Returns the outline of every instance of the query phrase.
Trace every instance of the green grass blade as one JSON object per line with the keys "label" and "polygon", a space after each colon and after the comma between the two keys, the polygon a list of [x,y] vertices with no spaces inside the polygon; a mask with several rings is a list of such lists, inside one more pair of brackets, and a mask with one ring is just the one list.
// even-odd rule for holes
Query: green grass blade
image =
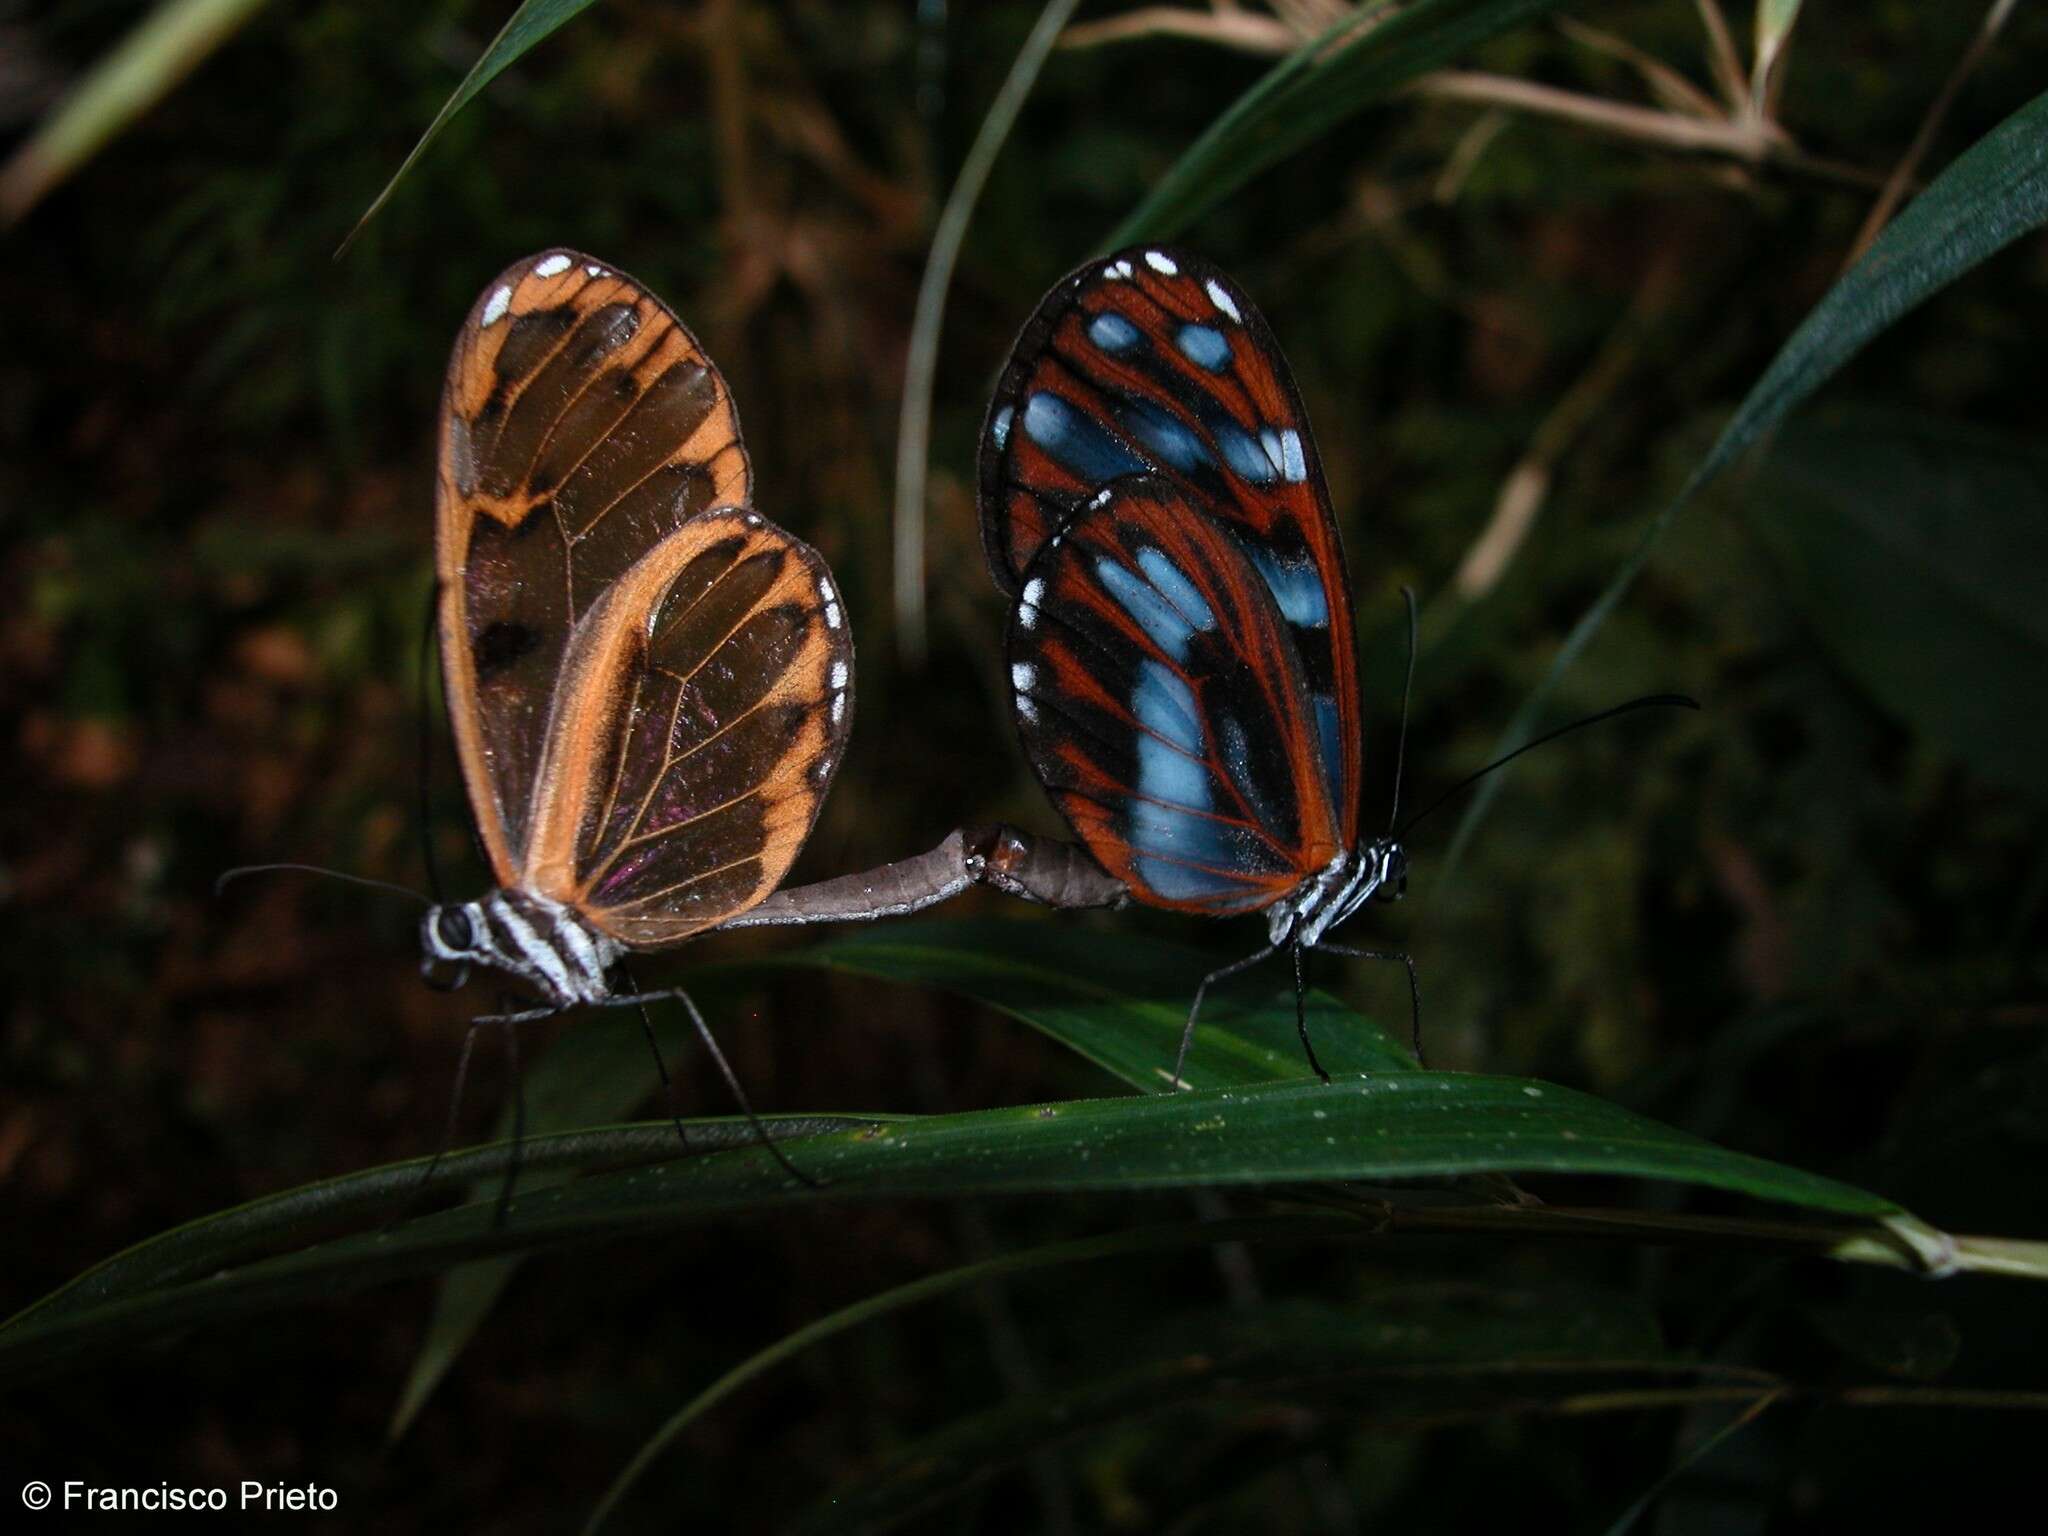
{"label": "green grass blade", "polygon": [[1366,1235],[1355,1219],[1329,1216],[1277,1216],[1145,1226],[1103,1236],[1039,1246],[930,1275],[883,1292],[821,1317],[748,1357],[694,1397],[647,1440],[606,1491],[583,1528],[588,1534],[599,1529],[641,1476],[684,1430],[734,1393],[782,1363],[829,1338],[948,1293],[1031,1271],[1124,1256],[1235,1242],[1322,1241]]}
{"label": "green grass blade", "polygon": [[1741,512],[1781,574],[1787,593],[1817,638],[1875,702],[1906,728],[1941,742],[1984,776],[2027,790],[2048,786],[2048,712],[2038,708],[2042,679],[2048,676],[2048,612],[2040,601],[2048,586],[2048,458],[2029,442],[1910,414],[1863,412],[1796,424],[1775,440],[1762,471],[1742,488]]}
{"label": "green grass blade", "polygon": [[[957,1498],[1002,1469],[1065,1443],[1101,1444],[1121,1427],[1173,1413],[1173,1421],[1153,1426],[1162,1444],[1182,1438],[1217,1447],[1267,1405],[1324,1404],[1344,1421],[1387,1427],[1560,1411],[1567,1402],[1603,1401],[1617,1412],[1729,1397],[1742,1402],[1771,1391],[1776,1382],[1764,1372],[1675,1358],[1638,1305],[1606,1293],[1572,1289],[1464,1285],[1439,1279],[1370,1290],[1347,1306],[1301,1303],[1249,1313],[1196,1312],[1144,1329],[1130,1349],[1094,1363],[1089,1375],[1047,1390],[1018,1395],[891,1451],[878,1468],[838,1485],[791,1529],[804,1532],[881,1532]],[[1154,1528],[1209,1529],[1198,1513],[1224,1488],[1241,1486],[1240,1457],[1224,1455],[1184,1464]]]}
{"label": "green grass blade", "polygon": [[342,255],[384,205],[448,122],[506,68],[590,5],[594,0],[524,0],[453,92],[395,172],[356,223],[335,254]]}
{"label": "green grass blade", "polygon": [[1395,12],[1386,4],[1365,7],[1282,61],[1228,109],[1176,162],[1104,245],[1109,249],[1141,239],[1171,237],[1264,169],[1316,140],[1335,126],[1429,70],[1441,66],[1496,35],[1557,8],[1560,0],[1419,0]]}
{"label": "green grass blade", "polygon": [[[1987,134],[1953,163],[1880,234],[1865,255],[1831,288],[1766,369],[1676,497],[1653,517],[1634,551],[1566,637],[1544,676],[1504,731],[1495,755],[1530,736],[1557,682],[1597,635],[1645,567],[1670,523],[1704,486],[1778,425],[1876,336],[1951,282],[2048,220],[2048,94],[2042,94]],[[1447,878],[1500,790],[1500,775],[1480,782],[1439,867]]]}
{"label": "green grass blade", "polygon": [[[1196,988],[1219,959],[1198,950],[1138,937],[1085,930],[1074,925],[992,920],[896,922],[796,951],[786,961],[945,990],[968,996],[1037,1028],[1144,1093],[1169,1091],[1174,1060]],[[1296,1031],[1291,970],[1284,954],[1206,997],[1184,1074],[1190,1087],[1205,1088],[1295,1080],[1308,1071]],[[1332,1074],[1409,1071],[1417,1065],[1404,1044],[1319,990],[1307,999],[1308,1026],[1320,1059]]]}
{"label": "green grass blade", "polygon": [[0,227],[16,224],[32,207],[165,96],[248,20],[264,0],[166,0],[89,70],[0,169]]}
{"label": "green grass blade", "polygon": [[[529,1133],[543,1136],[622,1120],[651,1095],[659,1078],[637,1017],[622,1009],[588,1017],[525,1073],[522,1084]],[[520,1265],[516,1256],[461,1265],[442,1277],[425,1334],[401,1392],[386,1437],[398,1441],[493,1310]],[[691,1046],[672,1006],[649,1011],[664,1060],[673,1062],[680,1048]],[[569,1177],[573,1169],[521,1176],[528,1188],[540,1188]],[[498,1135],[505,1139],[514,1133],[510,1104],[499,1117]],[[482,1184],[473,1191],[477,1199],[493,1198],[496,1190]]]}
{"label": "green grass blade", "polygon": [[[0,1376],[52,1370],[166,1332],[481,1258],[621,1236],[795,1202],[1161,1190],[1505,1172],[1626,1175],[1696,1184],[1851,1218],[1900,1220],[1896,1206],[1867,1191],[1718,1147],[1569,1089],[1524,1080],[1419,1071],[1183,1093],[1063,1102],[934,1117],[771,1122],[771,1129],[817,1186],[796,1182],[732,1121],[692,1130],[735,1150],[674,1161],[674,1130],[666,1123],[529,1140],[526,1164],[540,1172],[585,1166],[613,1170],[521,1194],[501,1228],[491,1199],[228,1270],[207,1260],[217,1225],[228,1251],[248,1253],[260,1221],[245,1208],[180,1230],[170,1265],[132,1250],[0,1330]],[[415,1187],[421,1165],[409,1162],[262,1202],[275,1245],[314,1229],[312,1214],[352,1209],[359,1220],[386,1217],[393,1201]],[[460,1189],[503,1171],[508,1147],[451,1155],[440,1183]],[[1883,1260],[1878,1249],[1850,1253],[1851,1228],[1840,1233],[1842,1256]],[[1952,1256],[1956,1244],[1935,1233],[1936,1247]]]}

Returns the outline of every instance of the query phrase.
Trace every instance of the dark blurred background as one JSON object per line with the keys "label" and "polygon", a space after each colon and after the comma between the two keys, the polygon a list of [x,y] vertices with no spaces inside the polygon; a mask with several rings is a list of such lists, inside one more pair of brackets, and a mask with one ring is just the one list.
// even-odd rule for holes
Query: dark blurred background
{"label": "dark blurred background", "polygon": [[[761,509],[822,549],[846,589],[861,650],[858,730],[799,875],[841,873],[928,846],[962,819],[1058,826],[1021,762],[1000,683],[1001,601],[982,570],[971,501],[974,442],[993,374],[1042,291],[1097,244],[1270,58],[1159,34],[1055,53],[973,219],[946,312],[930,449],[929,638],[919,667],[892,626],[890,501],[905,344],[933,215],[1037,10],[1013,4],[607,3],[568,25],[457,117],[342,261],[332,252],[510,9],[501,2],[269,5],[134,127],[2,236],[0,673],[7,792],[1,800],[0,1192],[8,1311],[130,1242],[243,1199],[433,1149],[470,1000],[421,988],[408,905],[289,877],[211,895],[222,867],[284,857],[419,885],[415,679],[429,566],[433,412],[451,336],[481,284],[526,251],[566,242],[630,270],[671,301],[725,371],[745,422]],[[2044,1236],[2043,769],[2011,699],[2040,701],[2048,492],[2041,379],[2048,245],[2031,236],[1886,334],[1755,462],[1690,509],[1550,708],[1558,720],[1646,689],[1686,689],[1705,713],[1602,727],[1524,760],[1455,870],[1440,867],[1453,812],[1417,835],[1411,900],[1369,921],[1419,958],[1434,1064],[1575,1083],[1737,1148],[1862,1182],[1951,1230]],[[1349,549],[1367,684],[1368,774],[1385,793],[1400,689],[1403,583],[1425,604],[1407,782],[1424,796],[1481,762],[1571,626],[1846,259],[1873,200],[1984,18],[1982,6],[1814,5],[1789,45],[1777,115],[1806,158],[1756,166],[1432,94],[1373,109],[1251,182],[1179,237],[1233,271],[1283,341],[1307,399]],[[836,1305],[974,1255],[1188,1207],[1102,1200],[786,1213],[534,1262],[401,1444],[381,1441],[432,1299],[422,1282],[210,1332],[0,1402],[7,1461],[46,1478],[324,1481],[343,1490],[344,1526],[556,1530],[572,1522],[659,1420],[734,1360]],[[1599,1529],[1656,1480],[1696,1424],[1677,1412],[1385,1422],[1356,1402],[1134,1420],[928,1520],[929,1530]],[[908,1438],[1157,1337],[1229,1293],[1200,1255],[1067,1272],[851,1334],[724,1406],[656,1469],[619,1528],[768,1529]],[[1266,1294],[1323,1306],[1449,1275],[1558,1295],[1705,1357],[1799,1373],[2024,1388],[2044,1378],[2039,1304],[1997,1281],[1918,1282],[1744,1257],[1443,1242],[1260,1258]],[[1020,1027],[940,995],[805,973],[728,998],[713,1023],[762,1109],[939,1111],[1113,1090],[1107,1079]],[[1804,1406],[1769,1415],[1662,1506],[1664,1530],[1824,1529],[1968,1510],[2039,1441],[2034,1417]],[[145,13],[129,0],[0,10],[0,130],[17,136]],[[2048,22],[2023,6],[1962,87],[1921,173],[1929,176],[2038,90]],[[1655,106],[1626,56],[1552,25],[1512,33],[1468,63],[1575,93]],[[1574,9],[1712,96],[1715,80],[1693,0]],[[443,736],[430,791],[441,851],[481,886]],[[1399,976],[1329,963],[1325,983],[1398,1026]],[[1253,932],[1126,914],[1094,920],[1241,953]],[[1989,594],[1891,538],[1934,513],[1934,548],[1987,575]],[[659,975],[793,941],[754,933],[696,944]],[[505,1085],[487,1049],[463,1121],[484,1135]],[[688,1111],[731,1108],[696,1060],[681,1073]]]}

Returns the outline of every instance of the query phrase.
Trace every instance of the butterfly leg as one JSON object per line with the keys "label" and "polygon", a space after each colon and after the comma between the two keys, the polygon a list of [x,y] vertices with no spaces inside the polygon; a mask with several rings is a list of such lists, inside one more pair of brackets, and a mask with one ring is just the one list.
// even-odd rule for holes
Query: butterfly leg
{"label": "butterfly leg", "polygon": [[695,1029],[760,1143],[791,1176],[810,1188],[820,1187],[820,1182],[795,1166],[769,1133],[751,1104],[738,1078],[692,998],[679,987],[651,993],[637,993],[610,998],[602,1006],[623,1006],[670,999],[683,1003]]}
{"label": "butterfly leg", "polygon": [[1295,984],[1296,1019],[1299,1038],[1309,1063],[1323,1083],[1328,1084],[1331,1080],[1329,1074],[1321,1065],[1312,1045],[1306,1022],[1305,1003],[1306,986],[1305,982],[1304,947],[1298,940],[1291,944]]}
{"label": "butterfly leg", "polygon": [[1317,948],[1324,952],[1345,957],[1399,962],[1405,967],[1411,996],[1411,1024],[1413,1048],[1418,1066],[1426,1065],[1423,1054],[1421,1034],[1419,986],[1415,964],[1407,953],[1360,949],[1320,943]]}
{"label": "butterfly leg", "polygon": [[1187,1017],[1171,1080],[1171,1087],[1177,1091],[1185,1086],[1182,1075],[1186,1055],[1191,1045],[1198,1017],[1206,993],[1210,986],[1249,969],[1275,954],[1280,946],[1276,944],[1266,947],[1243,959],[1221,968],[1207,975],[1198,986]]}
{"label": "butterfly leg", "polygon": [[526,1115],[526,1104],[520,1064],[516,1018],[508,1016],[500,1022],[504,1033],[507,1067],[513,1092],[513,1145],[506,1172],[493,1213],[492,1226],[495,1231],[507,1225],[511,1203],[523,1162]]}
{"label": "butterfly leg", "polygon": [[632,991],[644,1037],[653,1056],[669,1109],[672,1123],[684,1153],[688,1154],[692,1149],[681,1119],[676,1087],[665,1063],[644,997],[640,993],[637,980],[622,967],[622,972]]}
{"label": "butterfly leg", "polygon": [[[387,1230],[405,1217],[419,1202],[430,1186],[453,1145],[477,1035],[487,1025],[505,1025],[509,1038],[515,1025],[552,1017],[558,1010],[551,1008],[536,1008],[508,1014],[486,1015],[473,1018],[465,1032],[458,1057],[443,1135],[435,1152],[410,1192],[396,1207],[382,1226]],[[516,1102],[515,1113],[523,1130],[523,1093]]]}

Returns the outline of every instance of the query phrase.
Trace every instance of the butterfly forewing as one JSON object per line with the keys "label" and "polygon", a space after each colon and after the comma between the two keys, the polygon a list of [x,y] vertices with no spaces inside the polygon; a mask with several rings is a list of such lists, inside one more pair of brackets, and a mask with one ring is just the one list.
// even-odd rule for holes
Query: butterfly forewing
{"label": "butterfly forewing", "polygon": [[1042,781],[1096,860],[1153,904],[1220,914],[1259,910],[1291,891],[1346,846],[1313,739],[1312,701],[1293,633],[1238,534],[1193,506],[1179,485],[1150,476],[1122,480],[1068,520],[1027,565],[1009,632],[1010,677],[1022,741]]}
{"label": "butterfly forewing", "polygon": [[1195,506],[1230,529],[1291,634],[1309,701],[1305,724],[1347,847],[1356,833],[1360,737],[1351,605],[1341,548],[1305,411],[1278,345],[1251,301],[1214,267],[1175,249],[1134,248],[1084,266],[1054,288],[1023,332],[994,395],[980,450],[979,489],[984,551],[999,586],[1017,595],[1040,548],[1106,486],[1136,473],[1163,476]]}
{"label": "butterfly forewing", "polygon": [[577,626],[556,691],[531,814],[532,835],[518,879],[527,888],[577,908],[598,928],[631,948],[668,945],[750,908],[779,884],[806,839],[843,751],[852,718],[852,647],[844,613],[826,567],[815,552],[751,510],[721,509],[700,515],[663,541],[604,592]]}
{"label": "butterfly forewing", "polygon": [[634,280],[581,254],[557,249],[517,262],[484,290],[458,336],[443,390],[437,517],[441,650],[456,741],[481,837],[501,884],[517,880],[534,833],[529,812],[546,745],[552,704],[574,630],[603,592],[700,511],[749,501],[752,477],[730,398],[716,369],[667,306]]}

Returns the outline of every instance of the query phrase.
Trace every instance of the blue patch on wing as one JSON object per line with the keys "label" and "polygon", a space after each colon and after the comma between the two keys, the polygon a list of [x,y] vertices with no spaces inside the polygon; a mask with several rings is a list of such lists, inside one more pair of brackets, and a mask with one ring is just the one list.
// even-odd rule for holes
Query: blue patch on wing
{"label": "blue patch on wing", "polygon": [[991,422],[990,433],[996,447],[999,451],[1006,446],[1014,413],[1014,407],[1006,404],[997,411]]}
{"label": "blue patch on wing", "polygon": [[1184,355],[1199,366],[1211,372],[1219,372],[1230,364],[1232,357],[1230,343],[1220,330],[1193,322],[1183,325],[1177,333],[1176,344]]}
{"label": "blue patch on wing", "polygon": [[1173,862],[1169,858],[1140,856],[1134,860],[1134,870],[1141,881],[1163,898],[1170,901],[1202,902],[1243,892],[1244,883],[1230,876]]}
{"label": "blue patch on wing", "polygon": [[1342,816],[1346,810],[1342,803],[1343,745],[1339,735],[1339,713],[1334,695],[1318,693],[1312,696],[1316,729],[1322,752],[1326,783],[1332,807]]}
{"label": "blue patch on wing", "polygon": [[1240,542],[1272,595],[1283,617],[1291,624],[1311,628],[1326,628],[1331,620],[1320,575],[1312,561],[1284,561],[1248,538]]}
{"label": "blue patch on wing", "polygon": [[1138,551],[1137,557],[1140,568],[1153,585],[1196,629],[1209,630],[1215,627],[1214,614],[1197,588],[1159,549],[1148,546]]}
{"label": "blue patch on wing", "polygon": [[1215,463],[1213,457],[1197,435],[1173,415],[1150,401],[1132,397],[1118,406],[1119,422],[1135,437],[1175,469],[1188,474]]}
{"label": "blue patch on wing", "polygon": [[[1190,686],[1178,674],[1148,657],[1140,663],[1132,698],[1132,710],[1141,725],[1188,756],[1177,758],[1200,776],[1202,782],[1172,794],[1157,792],[1146,784],[1145,746],[1160,744],[1148,736],[1140,735],[1139,788],[1149,795],[1204,809],[1211,803],[1204,770],[1197,761],[1206,749],[1199,707]],[[1162,763],[1160,785],[1175,771]]]}
{"label": "blue patch on wing", "polygon": [[1259,441],[1226,417],[1219,416],[1205,422],[1231,470],[1242,479],[1256,485],[1272,484],[1278,477],[1278,467]]}
{"label": "blue patch on wing", "polygon": [[1104,312],[1097,315],[1089,322],[1087,333],[1091,342],[1103,351],[1113,354],[1122,354],[1139,345],[1143,339],[1142,332],[1126,318],[1113,312]]}
{"label": "blue patch on wing", "polygon": [[1148,466],[1093,419],[1056,394],[1042,390],[1033,393],[1026,402],[1023,425],[1026,435],[1070,472],[1086,481],[1099,484],[1123,475],[1142,473]]}
{"label": "blue patch on wing", "polygon": [[1102,585],[1161,651],[1178,661],[1184,661],[1196,626],[1147,581],[1110,558],[1098,557],[1094,572]]}

